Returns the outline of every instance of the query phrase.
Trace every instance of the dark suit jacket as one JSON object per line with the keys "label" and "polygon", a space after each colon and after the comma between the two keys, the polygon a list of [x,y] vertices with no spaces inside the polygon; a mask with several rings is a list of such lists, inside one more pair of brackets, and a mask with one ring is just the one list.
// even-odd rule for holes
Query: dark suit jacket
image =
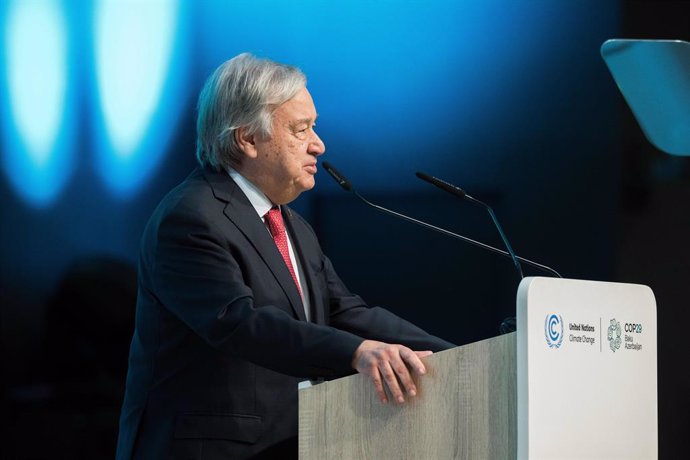
{"label": "dark suit jacket", "polygon": [[312,228],[297,214],[284,205],[283,214],[309,288],[313,322],[306,322],[301,299],[290,274],[266,227],[245,195],[227,174],[198,169],[164,198],[151,217],[142,237],[135,330],[131,346],[125,399],[122,407],[117,459],[244,459],[297,434],[297,383],[306,378],[334,378],[352,373],[351,360],[363,337],[407,345],[414,349],[442,350],[453,346],[380,308],[372,308],[348,291],[321,250]]}

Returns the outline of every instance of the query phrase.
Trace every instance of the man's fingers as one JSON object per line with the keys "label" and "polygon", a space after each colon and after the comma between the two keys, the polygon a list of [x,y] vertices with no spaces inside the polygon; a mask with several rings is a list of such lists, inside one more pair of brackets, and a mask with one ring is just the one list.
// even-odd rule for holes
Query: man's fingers
{"label": "man's fingers", "polygon": [[374,382],[375,390],[379,398],[384,404],[388,403],[388,399],[384,390],[381,375],[378,369],[375,366],[372,370],[371,375],[373,382]]}
{"label": "man's fingers", "polygon": [[418,354],[420,352],[414,352],[407,348],[401,348],[400,354],[402,358],[411,368],[415,370],[418,374],[423,375],[426,373],[426,369],[420,358]]}
{"label": "man's fingers", "polygon": [[389,361],[383,361],[380,365],[379,369],[385,381],[387,386],[393,397],[398,403],[404,403],[404,398],[403,393],[399,385],[398,380],[394,371]]}
{"label": "man's fingers", "polygon": [[370,376],[374,383],[376,392],[380,400],[386,404],[389,400],[385,387],[397,403],[404,403],[406,393],[410,396],[417,396],[417,387],[412,375],[412,372],[422,375],[426,373],[426,369],[420,358],[431,355],[432,351],[414,351],[402,345],[390,344],[368,340],[364,340],[353,354],[352,366],[359,372]]}
{"label": "man's fingers", "polygon": [[404,361],[400,356],[396,356],[395,358],[391,360],[391,365],[396,374],[398,379],[409,395],[414,396],[416,395],[416,386],[408,369]]}

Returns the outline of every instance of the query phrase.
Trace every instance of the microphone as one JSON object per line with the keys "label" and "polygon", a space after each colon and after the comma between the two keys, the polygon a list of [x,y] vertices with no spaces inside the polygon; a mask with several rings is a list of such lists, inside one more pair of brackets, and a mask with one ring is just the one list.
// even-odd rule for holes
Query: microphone
{"label": "microphone", "polygon": [[[347,179],[328,162],[324,161],[322,165],[329,174],[345,191],[353,193],[354,195],[367,205],[377,210],[394,216],[423,227],[476,246],[507,257],[512,257],[509,253],[505,251],[450,231],[416,219],[380,206],[369,201],[358,193]],[[551,268],[528,259],[517,256],[515,258],[521,262],[541,270],[545,271],[562,278],[560,274]],[[448,184],[448,186],[453,187],[464,193],[460,188]]]}
{"label": "microphone", "polygon": [[447,192],[478,205],[482,206],[486,209],[499,233],[518,273],[520,280],[524,278],[522,268],[492,208],[487,204],[469,195],[461,188],[435,177],[417,171],[416,175],[417,177],[438,187]]}
{"label": "microphone", "polygon": [[442,189],[463,199],[465,199],[467,196],[466,192],[461,188],[445,181],[421,172],[416,172],[416,176],[421,179],[430,183]]}
{"label": "microphone", "polygon": [[328,162],[324,161],[322,165],[335,181],[346,191],[354,191],[354,190],[350,182],[338,171]]}

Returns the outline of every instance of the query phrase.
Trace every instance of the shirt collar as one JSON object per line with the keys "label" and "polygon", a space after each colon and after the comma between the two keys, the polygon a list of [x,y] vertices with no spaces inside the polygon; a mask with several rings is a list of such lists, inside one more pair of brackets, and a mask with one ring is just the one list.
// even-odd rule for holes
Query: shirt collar
{"label": "shirt collar", "polygon": [[230,176],[246,196],[259,216],[263,219],[265,215],[274,205],[266,195],[262,191],[246,178],[234,169],[228,166],[228,173]]}

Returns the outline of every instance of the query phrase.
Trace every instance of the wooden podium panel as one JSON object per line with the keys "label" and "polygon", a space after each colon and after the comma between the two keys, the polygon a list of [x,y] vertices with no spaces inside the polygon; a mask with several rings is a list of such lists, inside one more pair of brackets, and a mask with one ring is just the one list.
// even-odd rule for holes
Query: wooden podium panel
{"label": "wooden podium panel", "polygon": [[500,459],[515,458],[517,453],[516,374],[516,335],[512,333],[438,353],[423,359],[429,373],[417,381],[418,395],[414,398],[408,398],[405,404],[383,404],[378,400],[372,383],[366,376],[356,375],[324,383],[299,391],[299,459]]}

